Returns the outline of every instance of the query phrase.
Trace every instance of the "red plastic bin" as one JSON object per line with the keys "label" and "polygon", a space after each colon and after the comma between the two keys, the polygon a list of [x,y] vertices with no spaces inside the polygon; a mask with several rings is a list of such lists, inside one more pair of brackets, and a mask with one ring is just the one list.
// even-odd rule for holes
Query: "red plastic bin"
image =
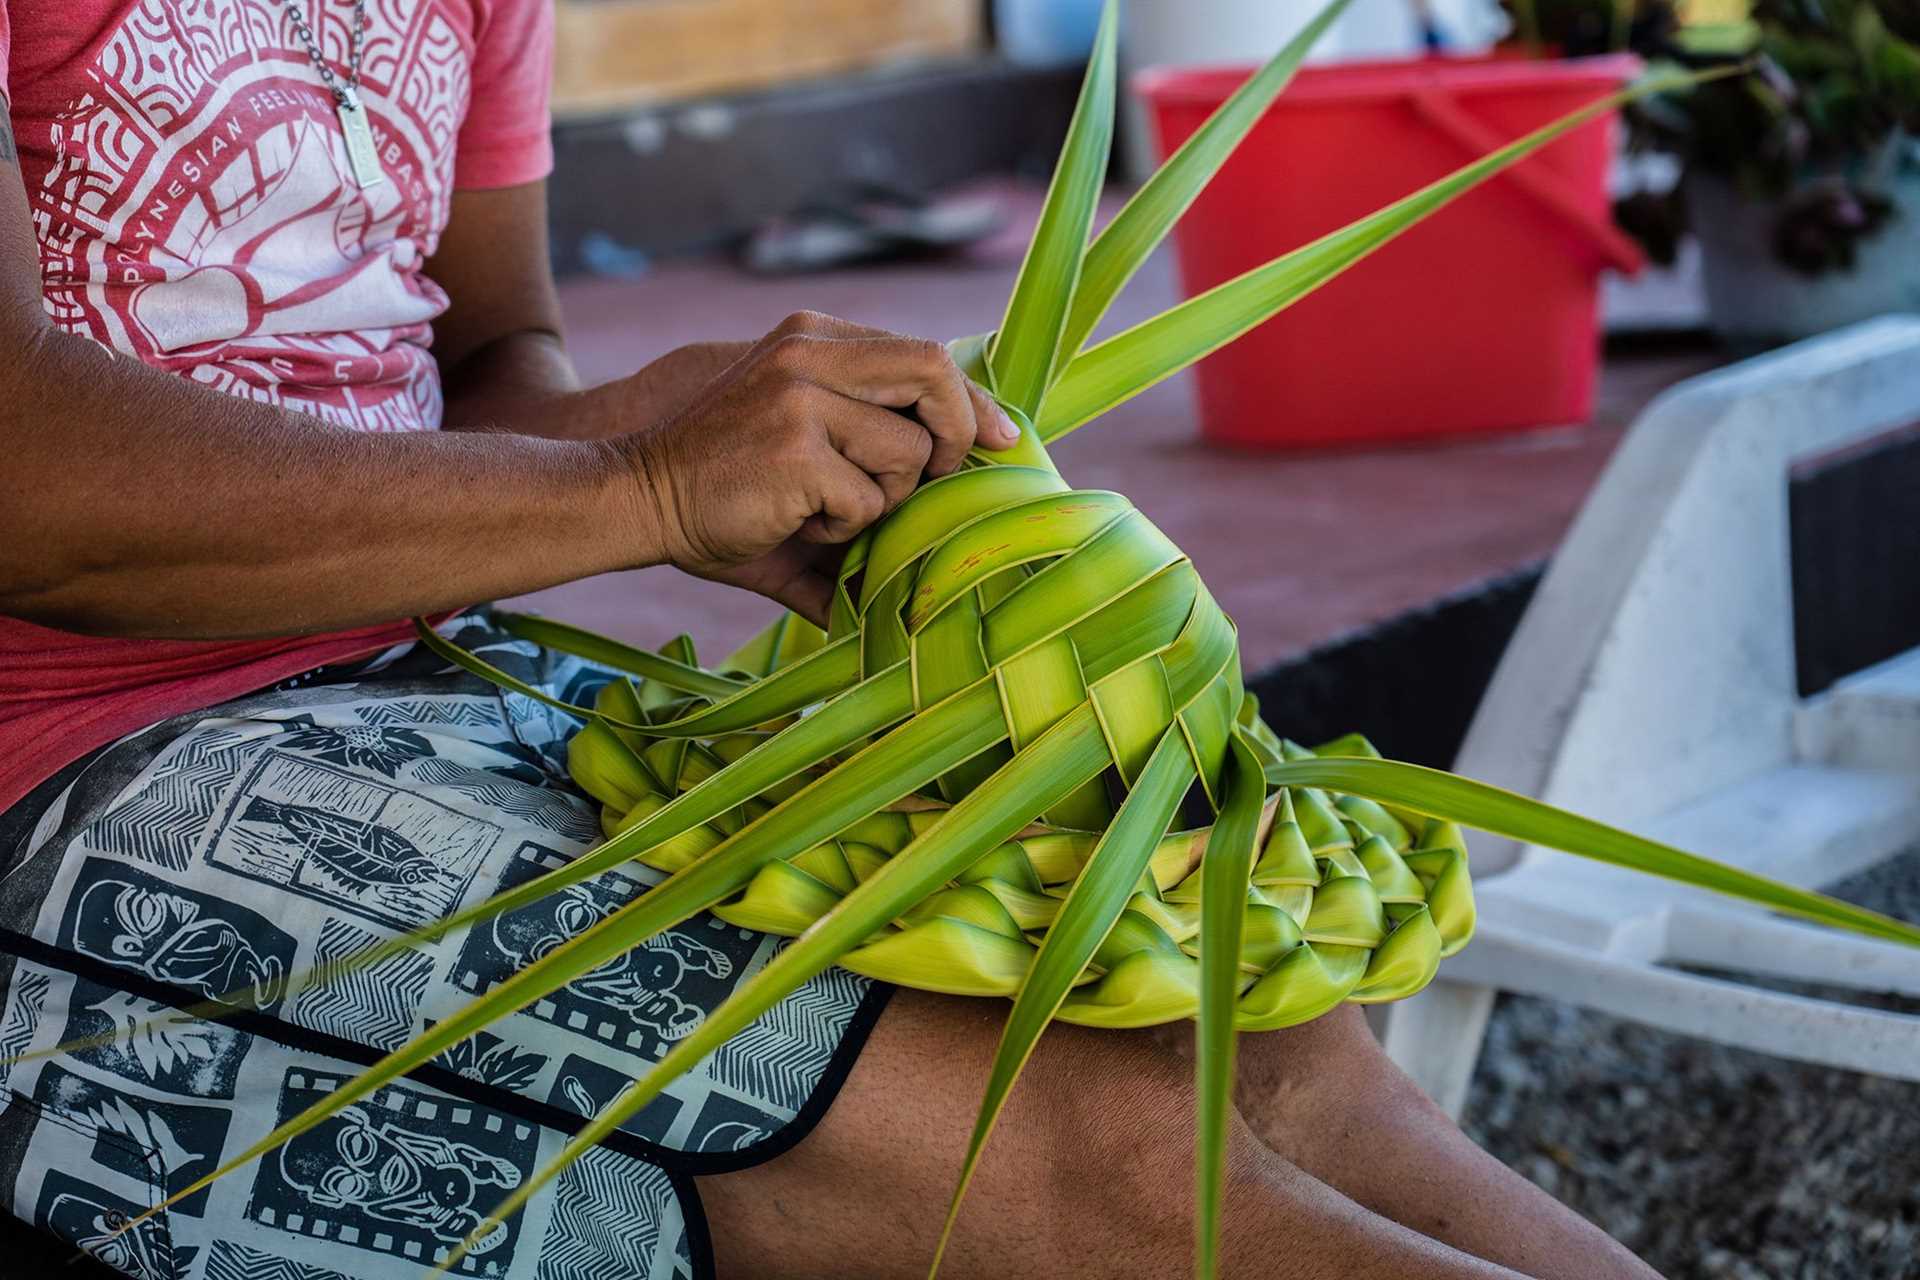
{"label": "red plastic bin", "polygon": [[[1338,445],[1504,431],[1584,422],[1591,412],[1598,361],[1597,288],[1602,268],[1638,271],[1642,254],[1610,221],[1607,176],[1614,145],[1608,117],[1574,131],[1444,209],[1196,368],[1202,434],[1220,444],[1271,448]],[[1178,226],[1175,245],[1183,284],[1190,297],[1365,215],[1540,125],[1612,92],[1640,70],[1632,56],[1539,60],[1496,57],[1343,64],[1303,69]],[[1135,80],[1154,117],[1163,156],[1179,146],[1251,73],[1251,68],[1150,69]]]}

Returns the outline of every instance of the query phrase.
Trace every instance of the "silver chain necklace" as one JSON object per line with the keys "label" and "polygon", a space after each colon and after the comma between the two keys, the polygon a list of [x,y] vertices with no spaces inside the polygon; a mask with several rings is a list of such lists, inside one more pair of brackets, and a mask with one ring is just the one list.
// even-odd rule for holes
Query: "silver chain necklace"
{"label": "silver chain necklace", "polygon": [[285,10],[295,33],[304,47],[321,80],[333,95],[346,143],[348,159],[356,184],[364,189],[386,181],[379,162],[370,126],[359,92],[367,26],[367,0],[352,0],[354,19],[350,39],[347,80],[342,83],[322,53],[306,14],[298,0],[277,0]]}

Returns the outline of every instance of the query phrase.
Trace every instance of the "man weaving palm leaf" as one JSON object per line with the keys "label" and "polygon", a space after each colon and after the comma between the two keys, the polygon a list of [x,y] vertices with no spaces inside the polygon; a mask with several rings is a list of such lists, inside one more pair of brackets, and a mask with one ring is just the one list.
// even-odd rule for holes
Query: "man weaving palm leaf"
{"label": "man weaving palm leaf", "polygon": [[[449,668],[410,641],[413,615],[554,696],[587,701],[607,673],[506,636],[475,603],[641,564],[669,563],[823,617],[838,548],[972,448],[1011,446],[1018,432],[936,343],[802,313],[757,340],[687,346],[605,386],[581,389],[564,350],[546,254],[548,8],[531,0],[3,0],[8,179],[0,182],[0,322],[11,335],[0,424],[0,1058],[136,1026],[139,1036],[0,1069],[0,1193],[12,1214],[141,1277],[416,1276],[773,953],[776,939],[700,915],[124,1235],[115,1232],[407,1037],[603,919],[659,877],[635,866],[307,992],[285,978],[437,920],[578,855],[598,839],[594,810],[565,780],[562,717]],[[836,969],[816,978],[472,1249],[463,1269],[497,1277],[905,1276],[929,1257],[998,1031],[996,1007],[880,986]],[[1243,1041],[1223,1266],[1233,1276],[1647,1276],[1626,1252],[1476,1149],[1380,1055],[1356,1009]],[[944,1266],[951,1276],[1169,1276],[1188,1263],[1192,1085],[1179,1036],[1052,1029],[971,1192]],[[221,1023],[155,1017],[245,987],[254,996]]]}

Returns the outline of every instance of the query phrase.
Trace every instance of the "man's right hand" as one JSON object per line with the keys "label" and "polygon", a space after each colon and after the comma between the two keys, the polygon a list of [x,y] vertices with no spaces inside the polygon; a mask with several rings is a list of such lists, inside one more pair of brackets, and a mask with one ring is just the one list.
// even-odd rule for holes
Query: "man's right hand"
{"label": "man's right hand", "polygon": [[832,590],[832,568],[841,545],[902,502],[925,476],[948,475],[976,443],[990,449],[1010,447],[1019,431],[984,392],[963,375],[939,343],[875,330],[813,313],[799,313],[762,338],[674,418],[614,442],[635,471],[644,500],[637,516],[666,559],[690,573],[758,591],[817,621],[824,620]]}

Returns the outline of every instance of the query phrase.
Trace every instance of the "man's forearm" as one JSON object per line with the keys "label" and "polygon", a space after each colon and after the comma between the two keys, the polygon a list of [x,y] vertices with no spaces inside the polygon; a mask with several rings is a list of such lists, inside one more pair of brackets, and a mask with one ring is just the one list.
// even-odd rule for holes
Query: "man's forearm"
{"label": "man's forearm", "polygon": [[622,380],[616,394],[573,396],[580,383],[558,335],[544,331],[521,331],[492,342],[443,373],[446,395],[445,427],[460,431],[510,431],[558,440],[596,440],[626,434],[677,414],[705,387],[752,346],[744,342],[702,342],[675,349]]}
{"label": "man's forearm", "polygon": [[211,392],[55,330],[40,329],[0,379],[0,612],[84,632],[188,638],[240,637],[334,629],[463,605],[658,558],[649,504],[616,449],[586,440],[551,440],[507,433],[426,432],[388,435],[348,432],[307,416]]}

